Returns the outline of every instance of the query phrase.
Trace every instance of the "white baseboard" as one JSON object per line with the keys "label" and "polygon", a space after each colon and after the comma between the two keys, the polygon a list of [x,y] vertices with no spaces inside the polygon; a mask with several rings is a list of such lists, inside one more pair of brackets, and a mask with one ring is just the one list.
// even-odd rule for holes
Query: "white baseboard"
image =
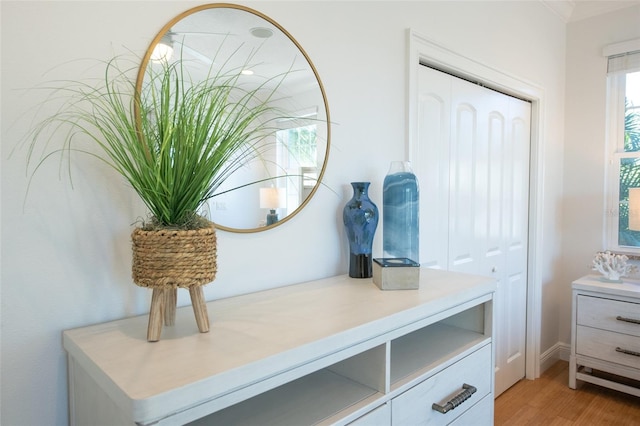
{"label": "white baseboard", "polygon": [[545,371],[553,365],[556,361],[561,360],[568,361],[571,353],[571,348],[569,344],[558,342],[553,346],[542,354],[540,358],[540,371],[541,373]]}

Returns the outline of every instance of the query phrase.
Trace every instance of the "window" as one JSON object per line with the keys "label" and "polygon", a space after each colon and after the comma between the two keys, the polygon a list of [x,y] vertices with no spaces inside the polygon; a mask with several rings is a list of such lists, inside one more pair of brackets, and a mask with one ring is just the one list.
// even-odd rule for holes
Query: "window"
{"label": "window", "polygon": [[279,164],[285,165],[285,167],[290,168],[304,166],[310,167],[316,166],[317,154],[316,134],[317,130],[315,124],[281,130],[277,132],[276,137],[279,144],[285,148],[280,153]]}
{"label": "window", "polygon": [[284,168],[288,177],[286,181],[287,200],[286,204],[288,211],[293,211],[303,203],[317,183],[318,170],[317,163],[317,124],[308,124],[277,131],[276,137],[278,144],[278,164]]}
{"label": "window", "polygon": [[639,207],[632,206],[630,210],[629,198],[630,188],[640,188],[640,50],[609,55],[608,78],[608,139],[607,144],[610,155],[608,172],[606,237],[608,250],[640,254],[640,226],[635,225],[629,226],[630,211],[632,217]]}

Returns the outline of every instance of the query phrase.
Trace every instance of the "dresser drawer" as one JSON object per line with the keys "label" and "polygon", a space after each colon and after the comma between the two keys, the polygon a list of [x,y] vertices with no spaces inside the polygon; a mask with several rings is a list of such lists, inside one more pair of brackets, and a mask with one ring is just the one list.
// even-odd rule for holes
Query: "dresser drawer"
{"label": "dresser drawer", "polygon": [[633,321],[640,322],[640,303],[635,303],[583,295],[577,296],[577,324],[601,329],[614,331],[636,336],[640,336],[640,324]]}
{"label": "dresser drawer", "polygon": [[577,333],[576,353],[611,362],[635,368],[640,368],[640,356],[617,351],[616,348],[634,352],[640,355],[640,337],[632,336],[594,328],[582,326],[577,326]]}
{"label": "dresser drawer", "polygon": [[[491,345],[487,345],[433,376],[420,383],[392,400],[392,424],[416,426],[430,424],[448,424],[471,408],[491,392],[491,376],[493,372],[493,367],[491,361]],[[463,391],[463,384],[471,385],[477,389],[467,400],[461,403],[458,407],[443,414],[432,408],[434,403],[444,406],[448,401],[455,397]]]}

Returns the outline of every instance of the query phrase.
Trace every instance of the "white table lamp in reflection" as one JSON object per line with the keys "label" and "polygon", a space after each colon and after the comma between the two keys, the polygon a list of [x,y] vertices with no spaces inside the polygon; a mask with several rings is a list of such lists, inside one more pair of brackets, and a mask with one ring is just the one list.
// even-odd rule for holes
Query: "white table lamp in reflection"
{"label": "white table lamp in reflection", "polygon": [[267,226],[278,222],[278,215],[276,209],[286,207],[286,198],[285,189],[283,188],[269,187],[271,188],[260,188],[260,208],[269,209],[269,213],[267,214],[266,223]]}

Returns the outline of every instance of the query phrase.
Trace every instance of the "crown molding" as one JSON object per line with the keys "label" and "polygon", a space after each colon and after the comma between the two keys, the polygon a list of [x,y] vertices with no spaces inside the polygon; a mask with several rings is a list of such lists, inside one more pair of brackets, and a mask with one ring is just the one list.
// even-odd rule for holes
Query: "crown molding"
{"label": "crown molding", "polygon": [[566,23],[570,21],[573,11],[576,5],[576,0],[538,0],[557,15]]}

